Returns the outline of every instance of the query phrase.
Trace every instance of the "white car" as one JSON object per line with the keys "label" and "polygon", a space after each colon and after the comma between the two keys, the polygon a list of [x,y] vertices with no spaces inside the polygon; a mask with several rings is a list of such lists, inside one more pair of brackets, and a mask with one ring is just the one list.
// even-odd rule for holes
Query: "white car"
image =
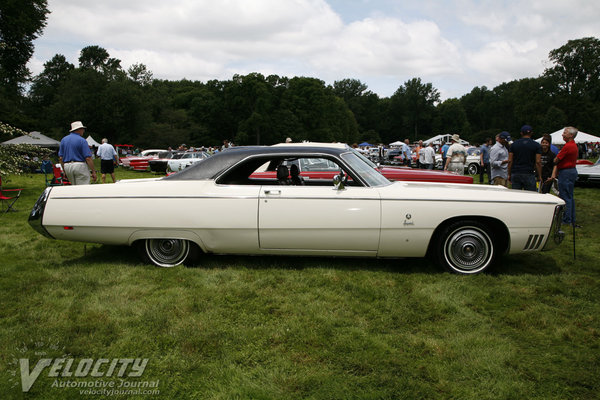
{"label": "white car", "polygon": [[576,167],[578,175],[577,183],[588,184],[596,184],[600,183],[600,158],[593,165],[585,164],[577,164]]}
{"label": "white car", "polygon": [[167,170],[169,171],[177,172],[182,170],[197,162],[207,159],[209,156],[209,154],[205,152],[187,152],[177,159],[172,159],[167,162]]}
{"label": "white car", "polygon": [[[500,255],[539,251],[560,244],[564,235],[560,230],[564,201],[554,195],[523,191],[513,191],[500,186],[413,182],[390,182],[352,150],[323,146],[237,147],[213,156],[178,173],[159,179],[139,179],[132,182],[122,181],[116,184],[49,187],[43,192],[31,212],[28,223],[39,232],[52,239],[137,246],[147,261],[162,267],[172,267],[194,259],[199,253],[376,257],[388,258],[432,256],[441,266],[454,273],[473,274],[487,270]],[[307,180],[295,179],[294,161],[310,163],[316,159],[338,164],[340,173],[334,177]],[[257,171],[274,163],[278,164],[276,176],[261,176]]]}

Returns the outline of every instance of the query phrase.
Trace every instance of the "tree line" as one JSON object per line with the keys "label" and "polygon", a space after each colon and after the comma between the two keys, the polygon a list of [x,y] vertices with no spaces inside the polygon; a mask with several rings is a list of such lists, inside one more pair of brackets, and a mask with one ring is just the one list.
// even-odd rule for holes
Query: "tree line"
{"label": "tree line", "polygon": [[[40,74],[30,78],[22,61],[30,58],[33,47],[24,45],[42,32],[44,20],[31,25],[30,33],[22,42],[21,68],[15,68],[14,59],[0,55],[0,120],[28,131],[37,130],[57,139],[63,136],[72,120],[82,120],[96,138],[106,137],[113,143],[132,143],[141,147],[164,147],[185,143],[191,145],[220,145],[225,138],[239,145],[270,144],[284,141],[288,136],[295,140],[387,143],[406,138],[413,140],[424,139],[440,133],[458,133],[470,142],[478,142],[504,129],[516,133],[522,124],[532,125],[537,133],[551,132],[566,125],[574,125],[596,133],[600,112],[600,39],[590,37],[572,40],[549,53],[549,67],[539,77],[514,80],[492,88],[476,87],[461,97],[441,101],[439,90],[417,77],[407,80],[389,97],[379,97],[358,79],[344,79],[329,85],[315,77],[287,77],[255,73],[234,76],[228,80],[194,81],[186,80],[172,81],[156,79],[144,64],[136,64],[126,69],[101,46],[87,46],[81,50],[77,66],[70,63],[59,53],[46,62]],[[6,32],[10,28],[0,26],[0,51],[17,51],[19,43],[8,43]],[[29,0],[35,6],[30,18],[39,18],[46,0]]]}

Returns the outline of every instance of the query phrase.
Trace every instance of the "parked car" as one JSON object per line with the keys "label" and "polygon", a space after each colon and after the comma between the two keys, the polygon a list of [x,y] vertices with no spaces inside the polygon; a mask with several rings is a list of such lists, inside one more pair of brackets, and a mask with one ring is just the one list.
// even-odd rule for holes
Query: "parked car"
{"label": "parked car", "polygon": [[[261,147],[238,147],[218,154],[165,178],[141,179],[130,182],[123,180],[113,185],[92,185],[49,187],[41,195],[31,211],[28,223],[45,237],[62,240],[136,246],[147,261],[162,267],[172,267],[192,260],[200,253],[382,257],[423,257],[429,253],[443,267],[454,273],[473,274],[487,270],[499,255],[538,251],[551,248],[564,240],[560,228],[564,202],[553,195],[511,190],[498,186],[416,182],[390,182],[355,153],[347,149],[309,146]],[[337,165],[341,172],[333,178],[312,179],[292,185],[285,163],[322,159]],[[279,162],[281,173],[275,178],[253,177],[253,173],[265,165]]]}
{"label": "parked car", "polygon": [[587,164],[577,164],[576,167],[578,175],[577,183],[584,184],[596,184],[600,183],[600,158],[595,163],[591,165]]}
{"label": "parked car", "polygon": [[166,173],[168,165],[168,161],[172,159],[179,159],[186,153],[182,151],[168,151],[166,152],[162,152],[158,154],[158,158],[148,160],[148,164],[151,172],[160,173]]}
{"label": "parked car", "polygon": [[207,152],[185,152],[180,158],[168,160],[167,165],[167,171],[171,171],[175,172],[180,171],[188,167],[193,164],[206,159],[210,156]]}
{"label": "parked car", "polygon": [[122,166],[127,167],[133,168],[135,170],[144,171],[148,169],[148,160],[158,158],[158,154],[162,152],[166,152],[168,150],[160,149],[149,149],[142,151],[138,156],[130,156],[122,158],[121,157],[119,161]]}

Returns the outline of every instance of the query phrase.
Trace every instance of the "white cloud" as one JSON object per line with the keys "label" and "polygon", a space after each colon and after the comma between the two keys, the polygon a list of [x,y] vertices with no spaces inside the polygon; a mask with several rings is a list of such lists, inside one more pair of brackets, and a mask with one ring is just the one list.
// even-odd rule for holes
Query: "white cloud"
{"label": "white cloud", "polygon": [[527,1],[425,0],[421,3],[377,1],[361,3],[365,16],[350,19],[342,17],[344,2],[338,2],[335,12],[325,0],[204,0],[102,0],[49,0],[51,14],[43,36],[36,41],[36,53],[29,66],[34,73],[40,73],[44,62],[57,53],[63,54],[73,63],[77,65],[78,51],[86,45],[98,45],[107,49],[112,56],[121,59],[125,68],[134,63],[144,63],[158,79],[228,79],[235,73],[261,72],[289,76],[312,76],[328,81],[345,78],[359,78],[382,96],[389,96],[406,80],[416,76],[434,83],[443,94],[459,96],[482,84],[491,87],[503,81],[540,75],[549,51],[562,45],[568,40],[588,36],[600,37],[600,2],[584,0],[531,0]]}

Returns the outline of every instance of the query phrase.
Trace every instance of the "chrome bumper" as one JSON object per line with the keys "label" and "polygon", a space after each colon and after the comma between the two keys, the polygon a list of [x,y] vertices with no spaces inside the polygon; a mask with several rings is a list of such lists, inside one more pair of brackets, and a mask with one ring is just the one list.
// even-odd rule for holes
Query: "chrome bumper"
{"label": "chrome bumper", "polygon": [[564,205],[559,205],[555,207],[552,223],[546,244],[542,250],[550,250],[559,245],[563,241],[565,234],[561,229],[563,213],[564,213]]}
{"label": "chrome bumper", "polygon": [[48,198],[52,188],[48,186],[40,196],[33,207],[29,216],[28,221],[31,227],[39,233],[44,236],[49,238],[54,239],[42,225],[42,221],[45,208]]}

